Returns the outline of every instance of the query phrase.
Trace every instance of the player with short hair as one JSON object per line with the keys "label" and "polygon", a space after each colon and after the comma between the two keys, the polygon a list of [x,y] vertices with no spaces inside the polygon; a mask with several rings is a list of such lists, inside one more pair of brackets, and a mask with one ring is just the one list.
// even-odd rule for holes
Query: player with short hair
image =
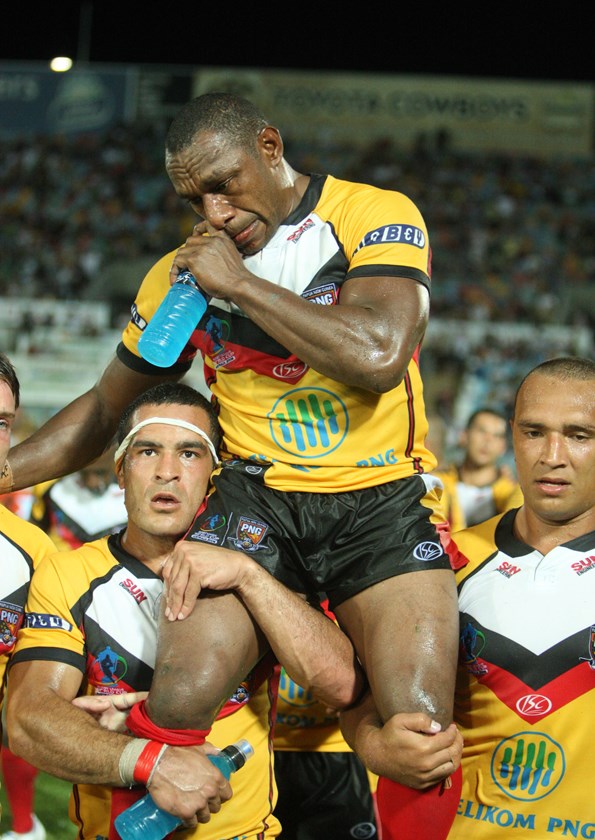
{"label": "player with short hair", "polygon": [[517,390],[511,424],[517,472],[524,499],[523,506],[456,535],[457,544],[471,562],[459,574],[459,607],[461,619],[461,652],[454,714],[465,738],[461,803],[449,838],[493,838],[495,828],[480,817],[489,811],[510,839],[580,832],[593,823],[592,797],[585,781],[591,773],[590,719],[595,699],[595,387],[595,361],[585,358],[567,357],[550,359],[528,372]]}
{"label": "player with short hair", "polygon": [[[349,641],[330,620],[292,593],[251,560],[236,552],[218,552],[216,557],[228,560],[220,571],[221,588],[237,590],[219,596],[245,606],[243,632],[258,653],[253,664],[247,664],[243,678],[222,697],[210,738],[220,749],[241,738],[249,739],[255,751],[248,770],[233,777],[234,806],[220,807],[232,794],[228,783],[203,756],[192,731],[169,733],[169,739],[141,738],[102,729],[96,719],[70,702],[79,695],[117,697],[126,692],[146,692],[151,684],[157,649],[157,629],[163,593],[162,567],[176,542],[185,534],[205,496],[217,454],[218,433],[215,415],[207,399],[186,384],[161,384],[136,398],[122,418],[115,457],[118,483],[124,488],[128,521],[124,531],[49,557],[34,573],[27,605],[27,621],[21,632],[11,668],[7,722],[11,749],[43,770],[74,782],[70,813],[81,838],[111,837],[110,819],[141,796],[148,786],[155,803],[184,819],[191,832],[182,835],[202,838],[277,837],[280,827],[273,813],[276,794],[272,762],[272,723],[276,693],[274,668],[276,659],[263,632],[246,610],[275,602],[277,614],[262,614],[261,621],[290,672],[327,702],[342,706],[363,686]],[[212,624],[206,624],[193,643],[199,648],[214,647],[213,656],[224,662],[226,652],[215,609]],[[139,704],[132,707],[130,718],[143,713]],[[291,627],[289,643],[285,639],[285,624]],[[295,629],[302,627],[300,638],[293,639]]]}
{"label": "player with short hair", "polygon": [[[593,810],[590,786],[585,781],[591,777],[591,716],[595,694],[595,361],[586,358],[566,357],[547,360],[527,373],[517,390],[511,426],[517,473],[524,500],[522,505],[454,535],[458,547],[470,562],[458,572],[460,623],[460,653],[454,716],[464,738],[462,799],[448,840],[546,837],[556,835],[586,836],[593,828]],[[406,749],[423,756],[429,738],[392,726],[392,721],[384,726],[368,702],[340,715],[348,742],[359,748],[371,767],[382,774]],[[383,840],[400,838],[400,809],[390,802],[384,806]]]}

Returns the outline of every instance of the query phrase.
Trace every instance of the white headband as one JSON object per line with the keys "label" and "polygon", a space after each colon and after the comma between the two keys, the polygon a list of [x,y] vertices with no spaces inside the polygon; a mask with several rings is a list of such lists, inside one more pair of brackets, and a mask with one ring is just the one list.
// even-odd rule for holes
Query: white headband
{"label": "white headband", "polygon": [[195,433],[205,440],[213,459],[215,466],[219,465],[219,459],[215,448],[212,442],[206,433],[198,427],[185,421],[172,418],[160,417],[151,417],[136,424],[126,436],[121,443],[115,453],[114,457],[114,461],[117,465],[125,453],[131,440],[138,431],[144,427],[151,424],[162,424],[180,427]]}

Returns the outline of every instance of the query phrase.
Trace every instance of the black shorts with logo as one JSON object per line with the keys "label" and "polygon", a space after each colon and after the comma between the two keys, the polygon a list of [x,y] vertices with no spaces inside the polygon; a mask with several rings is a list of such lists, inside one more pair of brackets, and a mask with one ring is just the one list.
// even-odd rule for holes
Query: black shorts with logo
{"label": "black shorts with logo", "polygon": [[275,773],[278,789],[278,801],[274,812],[282,826],[281,840],[370,840],[378,837],[374,805],[367,771],[357,756],[351,752],[275,751]]}
{"label": "black shorts with logo", "polygon": [[187,540],[204,542],[246,552],[278,579],[294,591],[310,594],[326,592],[332,609],[371,585],[399,574],[432,569],[451,569],[451,563],[430,517],[439,515],[439,484],[430,476],[413,476],[370,488],[332,494],[278,491],[265,485],[265,475],[269,465],[251,461],[232,460],[226,463],[213,479],[213,490],[186,536]]}

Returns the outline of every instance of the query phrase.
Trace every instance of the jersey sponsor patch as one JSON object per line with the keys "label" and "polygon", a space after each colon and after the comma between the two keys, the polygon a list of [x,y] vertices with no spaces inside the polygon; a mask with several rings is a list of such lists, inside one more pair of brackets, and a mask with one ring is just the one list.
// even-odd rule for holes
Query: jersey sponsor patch
{"label": "jersey sponsor patch", "polygon": [[513,564],[508,561],[504,561],[497,567],[496,571],[509,579],[521,571],[520,567]]}
{"label": "jersey sponsor patch", "polygon": [[328,284],[312,289],[306,290],[302,295],[303,298],[311,302],[321,305],[334,305],[337,303],[338,295],[336,285],[334,284]]}
{"label": "jersey sponsor patch", "polygon": [[355,250],[354,254],[363,248],[372,245],[388,243],[411,245],[421,249],[425,248],[426,244],[426,237],[424,231],[415,226],[400,224],[391,224],[382,226],[365,234],[365,235]]}
{"label": "jersey sponsor patch", "polygon": [[286,393],[277,400],[267,415],[270,422],[271,436],[278,447],[291,455],[302,458],[317,458],[328,454],[338,448],[345,439],[349,425],[348,413],[345,405],[339,397],[326,389],[314,388],[298,388]]}
{"label": "jersey sponsor patch", "polygon": [[525,717],[532,717],[546,715],[551,711],[553,705],[551,700],[543,694],[525,694],[516,701],[516,708],[519,714]]}
{"label": "jersey sponsor patch", "polygon": [[590,555],[592,556],[587,556],[578,561],[571,564],[571,569],[579,576],[591,570],[595,569],[595,555]]}
{"label": "jersey sponsor patch", "polygon": [[268,525],[260,521],[243,516],[242,515],[239,519],[235,537],[230,537],[229,541],[239,549],[249,552],[257,551],[260,547],[269,529]]}
{"label": "jersey sponsor patch", "polygon": [[307,218],[294,232],[287,236],[287,241],[292,242],[296,244],[304,233],[308,230],[314,227],[314,222],[311,218]]}
{"label": "jersey sponsor patch", "polygon": [[125,676],[128,670],[128,665],[124,657],[119,654],[108,645],[98,653],[96,657],[88,664],[87,671],[89,683],[96,687],[109,687],[116,686]]}
{"label": "jersey sponsor patch", "polygon": [[72,624],[61,617],[56,615],[40,613],[29,613],[26,614],[24,625],[27,629],[64,630],[68,632],[72,632],[73,628]]}
{"label": "jersey sponsor patch", "polygon": [[491,774],[494,782],[507,797],[528,802],[541,799],[550,794],[558,785],[566,772],[566,760],[562,746],[545,733],[537,731],[523,731],[502,740],[496,747],[493,753],[491,763]]}
{"label": "jersey sponsor patch", "polygon": [[429,562],[437,559],[442,556],[444,552],[440,543],[430,542],[422,542],[415,547],[413,555],[416,559],[425,562]]}
{"label": "jersey sponsor patch", "polygon": [[133,581],[135,580],[128,578],[118,584],[119,586],[129,592],[136,601],[140,604],[148,598],[140,586]]}
{"label": "jersey sponsor patch", "polygon": [[16,635],[22,623],[23,617],[23,608],[10,602],[0,601],[0,654],[5,654],[12,650],[16,641]]}

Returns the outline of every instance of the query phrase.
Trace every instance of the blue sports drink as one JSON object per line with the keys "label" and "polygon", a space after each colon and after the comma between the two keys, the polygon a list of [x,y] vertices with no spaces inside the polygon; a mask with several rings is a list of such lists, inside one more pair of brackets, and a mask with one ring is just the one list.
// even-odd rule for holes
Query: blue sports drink
{"label": "blue sports drink", "polygon": [[[114,824],[122,840],[161,840],[176,829],[182,822],[179,818],[159,808],[154,803],[149,793],[147,794],[115,818]],[[225,778],[229,779],[232,773],[241,768],[254,753],[253,747],[247,740],[243,739],[223,749],[220,753],[206,756],[217,767]]]}
{"label": "blue sports drink", "polygon": [[207,308],[209,298],[199,287],[192,273],[186,270],[180,273],[156,312],[142,333],[138,343],[139,352],[145,360],[156,366],[166,368],[175,364]]}

